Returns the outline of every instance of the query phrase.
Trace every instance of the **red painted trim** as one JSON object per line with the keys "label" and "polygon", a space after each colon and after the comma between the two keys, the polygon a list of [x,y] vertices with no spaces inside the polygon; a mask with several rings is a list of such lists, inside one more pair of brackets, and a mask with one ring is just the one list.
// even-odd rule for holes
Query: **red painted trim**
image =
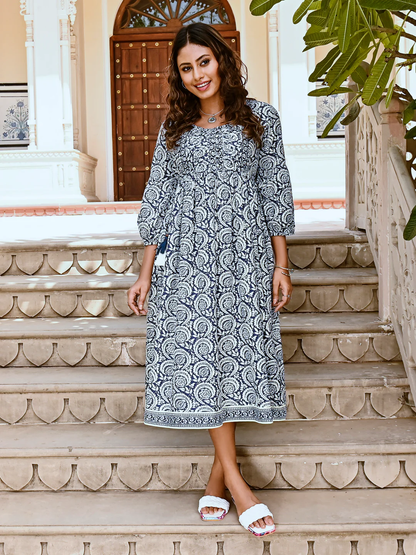
{"label": "red painted trim", "polygon": [[[140,212],[141,201],[133,201],[131,202],[105,202],[89,203],[77,205],[65,205],[61,206],[57,205],[43,206],[0,207],[0,217],[40,216],[62,215],[91,215],[114,214],[131,214]],[[345,208],[345,199],[313,199],[309,200],[294,200],[295,210],[313,210],[334,208],[335,209]]]}
{"label": "red painted trim", "polygon": [[294,200],[295,209],[298,210],[300,209],[305,210],[314,209],[312,210],[325,209],[337,209],[346,208],[346,203],[345,199],[313,199],[309,200]]}

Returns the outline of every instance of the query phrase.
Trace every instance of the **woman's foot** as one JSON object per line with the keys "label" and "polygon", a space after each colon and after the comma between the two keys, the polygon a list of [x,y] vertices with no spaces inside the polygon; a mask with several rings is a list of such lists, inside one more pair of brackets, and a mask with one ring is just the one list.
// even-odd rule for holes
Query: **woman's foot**
{"label": "woman's foot", "polygon": [[[215,457],[210,476],[204,495],[209,495],[218,497],[225,498],[225,490],[224,475],[223,470],[221,464],[217,458]],[[223,509],[217,507],[206,507],[201,509],[202,514],[208,514],[212,515]]]}
{"label": "woman's foot", "polygon": [[[213,469],[212,477],[213,479],[212,485],[216,484],[216,487],[224,482],[234,499],[239,517],[248,509],[260,502],[243,478],[238,467],[235,443],[236,422],[227,422],[217,428],[213,428],[209,430],[210,435],[215,448],[216,456],[221,463],[219,467],[215,466],[215,474]],[[274,525],[273,518],[268,515],[249,524],[250,527],[257,527],[261,529]],[[213,490],[208,490],[211,486],[211,477],[206,491],[215,491],[215,495],[221,496],[224,492],[224,488]],[[219,472],[221,472],[221,482],[219,479]]]}
{"label": "woman's foot", "polygon": [[[262,503],[247,486],[247,490],[241,491],[235,496],[233,495],[234,500],[236,505],[237,511],[238,516],[241,516],[242,513],[253,506],[257,504]],[[270,515],[265,517],[251,523],[250,527],[255,527],[263,529],[274,524],[274,520]]]}

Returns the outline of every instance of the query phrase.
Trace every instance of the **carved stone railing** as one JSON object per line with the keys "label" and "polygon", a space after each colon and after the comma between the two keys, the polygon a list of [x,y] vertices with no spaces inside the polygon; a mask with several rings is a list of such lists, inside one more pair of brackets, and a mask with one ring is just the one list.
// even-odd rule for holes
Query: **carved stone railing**
{"label": "carved stone railing", "polygon": [[371,107],[362,106],[361,114],[354,123],[347,127],[346,137],[347,159],[347,226],[351,229],[365,229],[379,276],[379,315],[382,321],[394,329],[414,397],[416,397],[416,240],[404,241],[403,230],[416,203],[415,177],[416,171],[416,156],[415,141],[405,141],[406,130],[402,121],[403,103],[394,98],[387,109],[384,101]]}

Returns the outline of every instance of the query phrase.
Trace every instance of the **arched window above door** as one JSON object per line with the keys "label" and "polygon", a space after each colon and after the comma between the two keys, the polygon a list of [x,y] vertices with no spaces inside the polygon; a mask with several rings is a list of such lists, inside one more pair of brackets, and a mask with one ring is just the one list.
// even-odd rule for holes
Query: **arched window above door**
{"label": "arched window above door", "polygon": [[235,29],[235,23],[232,11],[226,0],[125,0],[120,8],[116,19],[114,32],[139,32],[147,29],[164,30],[168,31],[195,22],[201,22],[225,29]]}

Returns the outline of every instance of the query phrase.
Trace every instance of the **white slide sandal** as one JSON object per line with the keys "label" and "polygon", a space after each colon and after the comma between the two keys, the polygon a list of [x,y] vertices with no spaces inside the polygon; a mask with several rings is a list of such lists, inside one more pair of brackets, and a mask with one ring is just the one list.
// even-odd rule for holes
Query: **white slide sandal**
{"label": "white slide sandal", "polygon": [[252,523],[267,516],[271,516],[273,519],[273,515],[269,509],[266,505],[262,503],[258,503],[248,509],[242,513],[239,517],[239,522],[244,528],[252,533],[256,536],[261,536],[266,535],[272,533],[276,530],[275,525],[268,525],[264,528],[250,526]]}
{"label": "white slide sandal", "polygon": [[[198,511],[200,515],[203,520],[220,520],[224,518],[228,512],[230,507],[230,503],[226,499],[214,496],[207,495],[200,498],[199,502]],[[217,507],[220,509],[213,514],[205,514],[201,512],[203,508],[207,507]]]}

